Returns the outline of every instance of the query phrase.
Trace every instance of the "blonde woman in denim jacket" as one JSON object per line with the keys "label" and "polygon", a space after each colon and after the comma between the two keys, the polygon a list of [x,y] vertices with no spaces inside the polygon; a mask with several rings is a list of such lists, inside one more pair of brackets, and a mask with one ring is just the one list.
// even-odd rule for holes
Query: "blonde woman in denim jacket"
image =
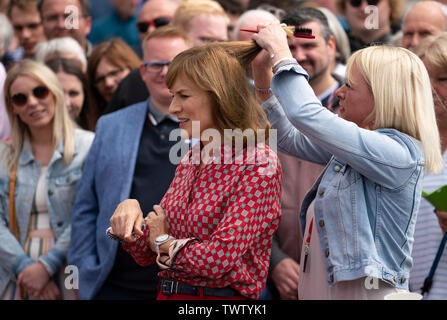
{"label": "blonde woman in denim jacket", "polygon": [[[380,46],[366,48],[353,54],[347,63],[347,82],[335,93],[340,100],[339,117],[322,107],[307,82],[307,73],[291,56],[284,30],[277,24],[258,25],[259,32],[252,37],[264,50],[253,63],[253,73],[259,102],[263,102],[263,107],[273,127],[278,130],[278,145],[280,149],[300,158],[325,165],[325,169],[303,201],[300,216],[305,241],[300,268],[299,299],[383,299],[386,294],[408,290],[409,273],[412,263],[411,254],[416,217],[420,201],[424,170],[439,172],[442,167],[439,136],[435,118],[429,77],[421,60],[407,49]],[[313,39],[301,39],[311,43]],[[271,84],[272,95],[268,90]]]}
{"label": "blonde woman in denim jacket", "polygon": [[[5,84],[5,99],[7,112],[11,123],[11,137],[9,142],[0,145],[0,289],[3,299],[52,299],[67,298],[62,289],[64,282],[58,284],[57,277],[61,272],[70,241],[70,222],[71,210],[84,161],[93,139],[94,133],[76,128],[69,115],[64,102],[64,94],[55,74],[48,68],[40,63],[25,60],[9,71]],[[18,239],[14,232],[10,232],[9,199],[11,175],[16,164],[17,178],[14,191],[14,204],[18,230]]]}

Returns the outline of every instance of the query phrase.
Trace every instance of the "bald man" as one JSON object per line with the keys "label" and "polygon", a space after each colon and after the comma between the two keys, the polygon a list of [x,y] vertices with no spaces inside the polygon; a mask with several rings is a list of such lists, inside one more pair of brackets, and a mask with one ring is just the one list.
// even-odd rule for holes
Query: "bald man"
{"label": "bald man", "polygon": [[402,47],[409,49],[417,46],[423,38],[431,35],[435,35],[439,33],[447,30],[447,6],[435,1],[422,1],[412,7],[405,16],[402,25]]}

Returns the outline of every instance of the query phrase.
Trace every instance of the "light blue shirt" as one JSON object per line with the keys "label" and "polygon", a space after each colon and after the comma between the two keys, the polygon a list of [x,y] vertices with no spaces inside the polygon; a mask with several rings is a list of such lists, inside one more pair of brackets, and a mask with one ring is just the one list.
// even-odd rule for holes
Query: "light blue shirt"
{"label": "light blue shirt", "polygon": [[400,288],[408,288],[409,271],[412,265],[411,252],[417,212],[420,203],[424,162],[424,155],[420,143],[415,139],[394,129],[381,129],[372,131],[360,128],[354,123],[342,119],[322,106],[307,82],[308,74],[297,64],[282,67],[274,76],[271,85],[274,96],[264,102],[263,107],[272,125],[277,131],[279,149],[304,160],[326,165],[325,169],[304,199],[300,214],[301,225],[306,226],[306,212],[311,202],[315,200],[315,219],[323,257],[326,267],[328,284],[331,286],[340,281],[352,280],[367,276],[378,278]]}

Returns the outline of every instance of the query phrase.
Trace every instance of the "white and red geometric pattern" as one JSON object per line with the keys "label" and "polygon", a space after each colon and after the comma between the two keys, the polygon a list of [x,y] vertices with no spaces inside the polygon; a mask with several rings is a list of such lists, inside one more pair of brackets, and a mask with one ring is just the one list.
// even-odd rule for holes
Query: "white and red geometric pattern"
{"label": "white and red geometric pattern", "polygon": [[[281,169],[277,155],[264,144],[259,144],[244,155],[242,162],[217,164],[210,162],[199,171],[199,166],[190,162],[191,150],[178,166],[173,180],[160,205],[164,209],[170,229],[170,234],[177,239],[191,239],[188,243],[183,242],[180,250],[175,252],[170,269],[161,272],[159,276],[172,278],[177,281],[199,286],[216,287],[224,287],[229,286],[237,290],[244,296],[254,299],[258,297],[265,284],[268,270],[272,238],[280,222]],[[150,249],[148,231],[148,227],[144,234],[135,244],[123,246],[133,256],[137,263],[144,265],[154,263],[156,256]],[[221,152],[232,152],[222,146]]]}

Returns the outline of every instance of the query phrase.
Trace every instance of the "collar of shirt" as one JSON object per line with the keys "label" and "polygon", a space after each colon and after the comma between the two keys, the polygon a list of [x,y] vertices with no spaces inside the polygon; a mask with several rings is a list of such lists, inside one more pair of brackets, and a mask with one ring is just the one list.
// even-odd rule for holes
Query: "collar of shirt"
{"label": "collar of shirt", "polygon": [[318,98],[320,101],[321,102],[328,98],[334,91],[338,88],[339,84],[338,82],[335,82],[333,85],[324,92],[318,96]]}
{"label": "collar of shirt", "polygon": [[179,123],[179,121],[175,115],[173,115],[165,114],[156,108],[153,104],[151,100],[152,99],[148,99],[148,117],[152,125],[156,126],[160,123],[166,119],[169,119],[177,123]]}

